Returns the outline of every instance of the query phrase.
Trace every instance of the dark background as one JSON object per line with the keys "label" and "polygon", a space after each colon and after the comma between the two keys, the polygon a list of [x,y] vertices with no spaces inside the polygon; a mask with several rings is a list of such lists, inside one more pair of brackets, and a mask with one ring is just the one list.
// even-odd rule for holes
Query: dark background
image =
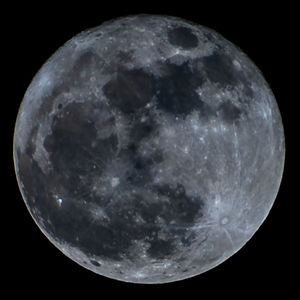
{"label": "dark background", "polygon": [[[295,290],[297,276],[292,274],[297,268],[296,243],[299,236],[295,231],[299,226],[292,215],[299,197],[291,192],[297,177],[293,175],[295,140],[299,137],[297,120],[291,114],[297,110],[296,104],[300,97],[295,92],[299,76],[296,72],[299,54],[297,25],[299,27],[294,8],[287,3],[263,7],[262,3],[247,2],[241,1],[235,5],[214,3],[210,6],[198,2],[198,6],[183,2],[169,2],[134,4],[129,2],[123,3],[105,3],[91,4],[87,2],[73,3],[70,6],[43,1],[37,6],[26,3],[22,8],[19,4],[3,7],[2,13],[2,37],[3,42],[2,71],[5,76],[3,88],[7,93],[3,102],[6,108],[1,112],[6,125],[8,153],[6,164],[8,169],[7,184],[7,196],[2,200],[5,205],[1,212],[4,221],[2,247],[5,253],[2,257],[5,275],[5,286],[12,294],[22,292],[23,296],[39,296],[60,295],[92,297],[104,297],[108,291],[111,298],[120,292],[126,297],[171,297],[171,294],[180,297],[211,297],[220,296],[228,298],[268,295],[276,295],[281,291],[287,299]],[[253,237],[239,252],[217,267],[196,277],[178,282],[160,285],[146,285],[125,283],[103,277],[86,270],[70,260],[54,247],[40,231],[32,219],[25,206],[18,188],[13,168],[12,147],[13,131],[18,109],[26,90],[35,74],[46,60],[65,42],[81,31],[99,25],[104,21],[114,18],[138,13],[159,14],[178,16],[213,29],[238,46],[250,57],[263,73],[275,96],[282,115],[286,140],[286,162],[282,183],[275,203],[268,217]]]}

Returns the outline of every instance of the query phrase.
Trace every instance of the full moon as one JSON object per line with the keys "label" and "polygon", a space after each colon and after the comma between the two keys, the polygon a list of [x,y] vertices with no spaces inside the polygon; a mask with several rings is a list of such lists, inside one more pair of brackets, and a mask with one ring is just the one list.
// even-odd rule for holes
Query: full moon
{"label": "full moon", "polygon": [[68,257],[80,265],[98,274],[121,281],[152,284],[182,280],[205,272],[220,264],[239,250],[254,234],[267,216],[277,195],[283,171],[285,150],[283,128],[280,114],[274,95],[258,68],[240,49],[213,30],[176,17],[153,15],[137,15],[112,20],[76,35],[53,54],[36,74],[26,92],[18,113],[14,136],[14,161],[17,180],[25,203],[33,219],[46,237]]}

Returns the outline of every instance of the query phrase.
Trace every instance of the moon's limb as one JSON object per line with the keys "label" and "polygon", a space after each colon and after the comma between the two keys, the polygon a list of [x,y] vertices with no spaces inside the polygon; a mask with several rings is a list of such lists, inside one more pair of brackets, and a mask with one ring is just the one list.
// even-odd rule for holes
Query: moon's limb
{"label": "moon's limb", "polygon": [[148,283],[160,283],[180,280],[205,272],[225,260],[237,251],[249,240],[265,219],[276,197],[284,166],[284,138],[281,118],[274,96],[257,67],[235,46],[212,30],[172,17],[140,15],[116,20],[84,32],[70,40],[51,57],[34,78],[26,93],[17,118],[14,140],[14,159],[18,182],[27,207],[37,224],[54,245],[74,261],[99,274],[124,281]]}

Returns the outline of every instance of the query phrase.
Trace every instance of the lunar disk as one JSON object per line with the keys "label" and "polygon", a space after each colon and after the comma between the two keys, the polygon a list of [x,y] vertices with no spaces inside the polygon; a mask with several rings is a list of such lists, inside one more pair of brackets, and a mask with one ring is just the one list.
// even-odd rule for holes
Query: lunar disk
{"label": "lunar disk", "polygon": [[128,282],[145,283],[162,283],[180,280],[202,273],[218,265],[236,252],[249,240],[265,219],[276,197],[283,172],[285,147],[282,121],[276,101],[261,72],[240,49],[211,29],[175,17],[138,15],[113,20],[81,33],[70,40],[55,52],[37,73],[26,92],[17,117],[14,139],[14,162],[18,183],[27,208],[38,226],[51,242],[67,256],[82,266],[104,276]]}

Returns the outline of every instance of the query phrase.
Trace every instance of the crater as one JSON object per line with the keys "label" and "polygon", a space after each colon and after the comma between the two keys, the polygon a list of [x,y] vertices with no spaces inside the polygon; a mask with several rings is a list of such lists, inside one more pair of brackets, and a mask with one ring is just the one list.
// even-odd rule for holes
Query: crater
{"label": "crater", "polygon": [[94,266],[99,267],[101,266],[101,264],[94,260],[90,260],[90,261]]}
{"label": "crater", "polygon": [[192,31],[191,29],[183,26],[181,26],[168,30],[167,34],[169,43],[175,46],[177,46],[187,50],[192,49],[198,46],[198,40],[196,36]]}
{"label": "crater", "polygon": [[225,216],[226,217],[221,218],[220,223],[222,224],[220,225],[224,225],[228,224],[229,220],[229,218]]}

